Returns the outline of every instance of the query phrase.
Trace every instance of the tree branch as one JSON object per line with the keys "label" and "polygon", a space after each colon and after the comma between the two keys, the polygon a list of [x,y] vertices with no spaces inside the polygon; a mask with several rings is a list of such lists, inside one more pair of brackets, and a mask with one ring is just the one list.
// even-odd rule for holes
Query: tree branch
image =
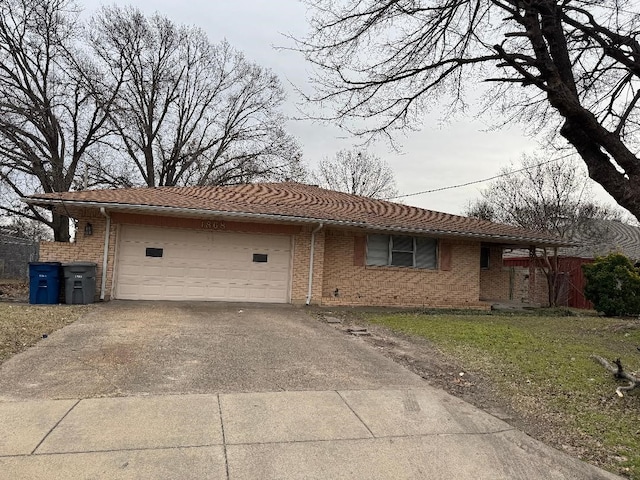
{"label": "tree branch", "polygon": [[632,373],[624,371],[621,361],[619,358],[614,361],[615,366],[610,363],[605,359],[597,355],[592,355],[591,358],[604,367],[608,371],[613,374],[616,379],[620,379],[628,381],[628,385],[617,387],[616,394],[620,397],[624,396],[623,392],[628,392],[640,386],[640,377]]}

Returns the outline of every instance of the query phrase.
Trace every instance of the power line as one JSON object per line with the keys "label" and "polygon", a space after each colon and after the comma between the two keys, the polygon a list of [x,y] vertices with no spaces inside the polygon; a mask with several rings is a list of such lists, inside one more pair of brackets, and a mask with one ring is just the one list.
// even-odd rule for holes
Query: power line
{"label": "power line", "polygon": [[567,155],[542,162],[538,164],[507,172],[490,177],[465,183],[417,192],[413,193],[405,194],[384,198],[381,200],[390,200],[437,192],[464,187],[493,180],[499,178],[505,177],[551,163],[565,159],[574,154],[567,154]]}

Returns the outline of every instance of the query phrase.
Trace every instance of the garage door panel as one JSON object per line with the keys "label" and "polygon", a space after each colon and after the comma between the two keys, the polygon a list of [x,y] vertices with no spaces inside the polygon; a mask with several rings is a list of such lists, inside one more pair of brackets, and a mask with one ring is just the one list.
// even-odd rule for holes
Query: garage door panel
{"label": "garage door panel", "polygon": [[[210,300],[287,302],[290,280],[291,239],[287,236],[244,234],[194,231],[151,227],[123,226],[120,235],[115,291],[115,297],[125,299],[156,299],[179,300],[189,299]],[[147,248],[162,249],[162,256],[147,256]],[[267,256],[267,262],[254,262],[255,253]]]}
{"label": "garage door panel", "polygon": [[266,280],[270,283],[284,283],[288,281],[288,272],[265,272],[267,276]]}
{"label": "garage door panel", "polygon": [[193,294],[192,290],[187,289],[186,293],[185,290],[184,286],[180,286],[174,285],[168,284],[170,285],[165,286],[164,293],[165,294],[169,297],[174,297],[178,296],[182,297],[188,293]]}
{"label": "garage door panel", "polygon": [[159,293],[158,289],[153,285],[148,284],[144,285],[140,285],[138,289],[138,292],[145,297],[147,297],[150,299],[154,299],[158,298],[159,294]]}

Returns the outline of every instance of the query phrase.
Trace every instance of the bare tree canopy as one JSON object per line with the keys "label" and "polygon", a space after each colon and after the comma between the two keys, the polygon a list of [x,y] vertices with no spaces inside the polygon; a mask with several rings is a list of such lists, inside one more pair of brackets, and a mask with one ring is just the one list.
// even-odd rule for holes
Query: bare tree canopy
{"label": "bare tree canopy", "polygon": [[640,218],[640,161],[638,157],[638,135],[640,82],[640,16],[636,2],[629,0],[576,0],[570,1],[542,0],[310,0],[312,34],[305,40],[298,40],[298,47],[317,68],[315,100],[336,107],[334,118],[346,127],[354,119],[370,119],[358,134],[392,134],[393,130],[415,126],[424,110],[448,98],[452,109],[464,106],[464,87],[485,80],[495,85],[485,103],[502,111],[507,122],[518,119],[541,126],[556,126],[559,132],[577,151],[587,165],[590,177],[602,185],[621,205]]}
{"label": "bare tree canopy", "polygon": [[[621,220],[621,214],[618,210],[593,201],[587,173],[580,163],[567,159],[554,159],[524,156],[519,164],[504,168],[501,177],[493,181],[482,193],[482,198],[470,204],[467,208],[466,214],[476,218],[510,224],[539,231],[549,232],[570,241],[578,237],[587,238],[600,236],[599,227],[600,223],[591,220]],[[549,290],[549,305],[556,306],[559,299],[560,287],[558,280],[558,248],[541,248],[533,253],[538,259],[537,264],[542,268],[547,279]]]}
{"label": "bare tree canopy", "polygon": [[9,234],[15,237],[27,239],[31,241],[39,241],[41,240],[52,241],[53,239],[51,228],[47,228],[47,225],[39,221],[22,216],[14,216],[7,218],[7,222],[2,222],[2,218],[0,215],[0,229],[4,232]]}
{"label": "bare tree canopy", "polygon": [[523,156],[521,161],[503,169],[499,178],[490,183],[482,193],[482,199],[470,204],[465,214],[478,218],[505,223],[539,231],[545,231],[566,239],[571,239],[584,230],[590,228],[590,220],[620,220],[622,214],[618,210],[593,201],[592,190],[585,169],[578,163],[570,159],[552,159],[536,156]]}
{"label": "bare tree canopy", "polygon": [[159,13],[147,18],[138,9],[122,7],[104,7],[93,19],[91,31],[91,44],[95,53],[113,76],[117,87],[119,78],[124,77],[125,83],[111,115],[111,121],[118,134],[117,146],[135,165],[140,178],[147,186],[225,184],[295,176],[301,154],[298,145],[283,129],[285,119],[279,110],[284,100],[284,92],[278,78],[270,71],[250,62],[225,42],[213,46],[202,30],[177,25]]}
{"label": "bare tree canopy", "polygon": [[72,58],[69,53],[76,40],[74,36],[77,26],[73,3],[68,0],[6,0],[0,4],[0,158],[0,208],[14,215],[20,215],[43,222],[52,228],[57,241],[69,241],[69,221],[67,217],[55,214],[50,217],[36,208],[19,206],[18,198],[39,191],[50,193],[68,191],[72,186],[81,160],[107,133],[104,126],[112,98],[102,98],[97,103],[92,86],[91,69],[80,72],[80,58]]}
{"label": "bare tree canopy", "polygon": [[0,4],[0,158],[0,211],[42,222],[53,229],[55,241],[69,241],[69,218],[20,204],[19,198],[38,192],[61,192],[95,186],[230,184],[262,180],[301,179],[304,174],[299,145],[284,129],[285,118],[281,112],[285,92],[274,73],[249,61],[225,42],[214,46],[200,29],[178,26],[159,14],[148,18],[134,8],[104,7],[88,25],[80,22],[74,0],[6,0]]}
{"label": "bare tree canopy", "polygon": [[317,170],[311,173],[311,179],[321,187],[329,189],[372,198],[392,198],[398,194],[393,172],[386,162],[376,156],[365,151],[349,150],[342,150],[337,152],[333,158],[325,158],[319,164]]}

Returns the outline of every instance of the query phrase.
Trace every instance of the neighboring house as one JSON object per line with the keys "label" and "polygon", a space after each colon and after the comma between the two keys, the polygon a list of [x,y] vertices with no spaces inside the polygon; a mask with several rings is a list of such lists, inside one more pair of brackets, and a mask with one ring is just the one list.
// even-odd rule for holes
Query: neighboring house
{"label": "neighboring house", "polygon": [[[615,252],[622,253],[635,263],[640,260],[640,228],[617,221],[605,220],[592,220],[587,227],[582,230],[572,239],[576,246],[559,248],[558,253],[561,276],[560,305],[576,308],[590,309],[594,307],[584,296],[585,279],[582,270],[582,264],[592,263],[595,258]],[[527,251],[517,249],[511,252],[506,252],[504,258],[504,266],[512,269],[512,278],[516,277],[516,284],[527,283],[528,294],[532,301],[544,305],[548,305],[548,286],[543,272],[538,269],[536,273],[530,276],[532,264]],[[535,284],[534,289],[530,286]]]}
{"label": "neighboring house", "polygon": [[30,196],[23,201],[68,214],[77,220],[76,243],[41,242],[40,260],[89,261],[98,263],[97,281],[100,299],[205,300],[292,303],[296,304],[410,306],[484,308],[490,305],[482,300],[508,300],[509,272],[502,267],[502,249],[563,244],[556,238],[543,233],[323,189],[313,186],[289,182],[215,187],[169,187],[84,191]]}
{"label": "neighboring house", "polygon": [[11,230],[0,227],[0,278],[25,280],[28,278],[29,262],[38,260],[38,245],[36,241],[26,238],[16,236]]}

